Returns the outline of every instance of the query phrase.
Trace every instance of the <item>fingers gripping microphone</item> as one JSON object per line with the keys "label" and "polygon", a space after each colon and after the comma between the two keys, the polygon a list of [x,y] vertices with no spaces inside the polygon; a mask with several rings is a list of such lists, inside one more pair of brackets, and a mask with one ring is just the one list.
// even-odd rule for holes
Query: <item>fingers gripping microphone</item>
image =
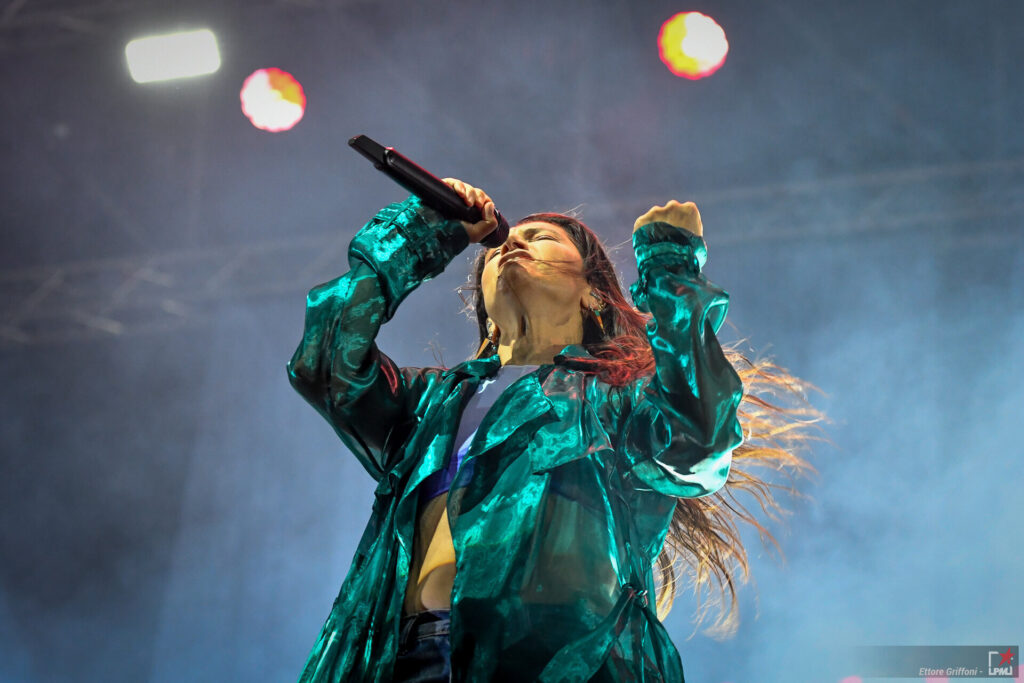
{"label": "fingers gripping microphone", "polygon": [[[390,147],[384,147],[363,134],[349,139],[349,145],[373,163],[375,167],[446,218],[475,223],[483,220],[482,210],[474,206],[467,206],[458,193],[444,182]],[[498,224],[495,230],[481,240],[481,244],[488,247],[498,247],[507,239],[509,226],[505,218],[496,210],[495,214]]]}

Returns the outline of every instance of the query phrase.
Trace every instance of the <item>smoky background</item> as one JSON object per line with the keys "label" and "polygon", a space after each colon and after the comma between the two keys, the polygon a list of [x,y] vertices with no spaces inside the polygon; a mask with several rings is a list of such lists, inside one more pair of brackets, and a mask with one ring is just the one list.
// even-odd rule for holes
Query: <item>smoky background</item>
{"label": "smoky background", "polygon": [[[635,216],[672,198],[698,203],[709,250],[708,277],[732,295],[722,342],[739,340],[822,389],[810,399],[833,420],[809,458],[818,470],[783,525],[772,525],[787,557],[784,564],[749,537],[755,583],[742,588],[740,631],[723,642],[692,632],[693,599],[683,593],[666,623],[692,681],[776,683],[835,681],[858,674],[853,645],[1024,644],[1020,420],[1024,401],[1024,309],[1024,91],[1022,84],[1024,6],[1015,2],[815,2],[597,3],[344,2],[82,3],[43,0],[9,4],[0,18],[0,236],[0,513],[0,681],[273,681],[295,679],[340,587],[370,511],[373,483],[321,418],[290,389],[283,368],[301,337],[306,290],[345,272],[347,242],[375,211],[405,194],[347,147],[347,138],[363,132],[438,173],[484,187],[510,220],[534,211],[573,210],[611,246],[625,286],[636,276],[628,241]],[[414,292],[379,336],[379,347],[402,365],[456,364],[475,351],[476,335],[457,294],[473,255],[469,249],[440,276]],[[208,78],[142,87],[129,81],[122,62],[127,39],[175,26],[212,28],[219,36],[224,65]],[[721,71],[700,82],[674,78],[657,59],[656,38],[661,21],[688,8],[711,14],[726,29],[731,51]],[[303,82],[309,101],[304,119],[291,131],[273,136],[253,129],[238,110],[238,87],[252,69],[283,67]]]}

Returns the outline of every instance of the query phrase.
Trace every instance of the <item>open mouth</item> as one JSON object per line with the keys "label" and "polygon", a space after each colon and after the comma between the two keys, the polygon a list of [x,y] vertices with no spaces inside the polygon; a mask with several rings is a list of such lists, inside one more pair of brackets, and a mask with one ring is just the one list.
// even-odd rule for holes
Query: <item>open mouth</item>
{"label": "open mouth", "polygon": [[528,260],[533,260],[529,253],[524,250],[513,250],[500,258],[498,265],[500,268],[511,260],[520,258]]}

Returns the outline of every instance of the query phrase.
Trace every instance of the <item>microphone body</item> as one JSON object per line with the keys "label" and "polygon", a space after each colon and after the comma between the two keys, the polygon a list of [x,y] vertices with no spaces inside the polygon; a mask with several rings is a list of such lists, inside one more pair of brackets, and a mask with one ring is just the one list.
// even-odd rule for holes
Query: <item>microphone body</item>
{"label": "microphone body", "polygon": [[[349,145],[372,162],[374,166],[412,194],[416,195],[428,206],[437,211],[446,218],[476,223],[484,219],[481,210],[474,206],[467,206],[459,195],[449,186],[441,180],[392,148],[383,146],[363,134],[349,139]],[[507,221],[496,209],[495,214],[498,224],[495,230],[481,240],[481,244],[488,247],[499,247],[508,237],[509,226]]]}

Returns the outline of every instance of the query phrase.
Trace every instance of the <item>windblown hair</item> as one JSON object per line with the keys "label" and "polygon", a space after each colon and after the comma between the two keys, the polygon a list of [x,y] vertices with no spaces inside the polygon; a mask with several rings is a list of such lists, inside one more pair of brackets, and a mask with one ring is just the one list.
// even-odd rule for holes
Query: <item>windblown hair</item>
{"label": "windblown hair", "polygon": [[[764,546],[781,551],[776,540],[755,513],[736,496],[741,492],[749,495],[764,517],[777,522],[785,512],[774,495],[778,490],[800,496],[792,484],[798,475],[815,471],[798,453],[811,441],[822,439],[811,432],[813,425],[825,418],[807,401],[807,392],[814,387],[766,359],[751,360],[737,350],[740,342],[722,349],[744,384],[744,395],[737,409],[745,441],[733,451],[728,481],[717,493],[699,498],[678,498],[662,552],[656,562],[657,608],[660,619],[667,615],[679,590],[691,586],[697,601],[695,620],[698,627],[717,605],[719,614],[705,632],[718,638],[733,634],[738,626],[737,586],[750,579],[749,559],[742,541],[739,522],[748,524],[757,531]],[[582,256],[584,277],[604,305],[600,326],[590,315],[584,315],[583,345],[595,359],[587,370],[615,387],[654,373],[654,358],[645,328],[650,316],[637,310],[625,297],[611,261],[597,236],[577,218],[557,213],[534,213],[520,220],[518,224],[541,221],[562,227]],[[481,346],[480,358],[497,352],[483,341],[487,338],[485,302],[480,284],[487,251],[481,249],[473,264],[469,281],[461,289],[473,292],[467,305],[476,315]],[[789,486],[758,474],[769,470],[789,482]]]}

